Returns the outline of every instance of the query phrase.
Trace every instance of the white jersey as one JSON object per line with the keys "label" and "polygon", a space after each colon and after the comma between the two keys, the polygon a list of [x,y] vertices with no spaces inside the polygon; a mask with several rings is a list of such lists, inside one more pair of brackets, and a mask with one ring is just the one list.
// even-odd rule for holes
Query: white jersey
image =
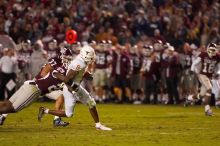
{"label": "white jersey", "polygon": [[70,65],[68,66],[67,75],[70,69],[71,70],[77,71],[79,72],[76,76],[73,81],[74,84],[78,84],[78,86],[81,82],[83,78],[84,74],[87,69],[88,66],[84,60],[79,56],[79,55],[75,57],[75,59],[71,61]]}
{"label": "white jersey", "polygon": [[78,101],[83,102],[81,103],[88,105],[91,109],[91,107],[95,106],[96,103],[95,103],[94,99],[90,96],[89,92],[84,89],[80,84],[83,79],[84,74],[87,69],[88,66],[84,60],[78,55],[77,55],[73,61],[72,60],[69,66],[68,65],[67,75],[70,70],[78,71],[79,72],[72,81],[73,82],[71,86],[71,87],[77,84],[78,88],[76,91],[72,92],[71,93],[67,87],[68,86],[64,86],[63,91],[65,106],[65,113],[67,117],[71,117],[73,115],[76,101]]}

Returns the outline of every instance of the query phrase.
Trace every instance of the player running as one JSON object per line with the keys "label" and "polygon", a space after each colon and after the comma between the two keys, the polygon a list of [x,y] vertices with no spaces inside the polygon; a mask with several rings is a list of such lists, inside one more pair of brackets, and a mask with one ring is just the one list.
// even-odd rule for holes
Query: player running
{"label": "player running", "polygon": [[[201,83],[201,87],[200,92],[198,95],[188,96],[188,100],[191,101],[193,101],[199,98],[204,97],[205,111],[205,115],[208,116],[212,116],[213,114],[209,104],[210,104],[211,95],[212,91],[212,87],[211,80],[214,76],[218,75],[219,71],[220,55],[217,53],[219,52],[217,48],[216,44],[212,43],[210,44],[209,44],[207,48],[207,52],[201,52],[201,53],[198,58],[194,61],[191,67],[191,70],[196,72],[199,74],[197,75],[200,83]],[[202,69],[199,69],[200,68]]]}
{"label": "player running", "polygon": [[[62,82],[53,75],[54,72],[58,72],[62,74],[66,74],[68,64],[72,58],[72,54],[70,50],[65,48],[62,48],[58,57],[52,58],[49,61],[41,70],[34,80],[29,80],[25,82],[24,83],[12,96],[9,100],[2,102],[0,102],[0,114],[4,114],[0,116],[0,124],[2,125],[7,115],[6,113],[14,113],[19,111],[26,107],[31,103],[37,98],[42,95],[44,95],[56,90],[60,89],[62,85]],[[70,123],[61,121],[61,118],[57,117],[55,117],[54,124],[56,126],[65,126],[70,125],[68,124]],[[63,103],[61,94],[56,94],[56,98],[55,99],[60,103],[56,103],[57,107],[56,109],[60,110]],[[60,99],[57,98],[60,97]],[[52,95],[47,95],[50,96]]]}
{"label": "player running", "polygon": [[68,67],[67,73],[66,77],[58,72],[54,72],[54,75],[65,83],[65,85],[63,89],[64,100],[65,106],[65,111],[57,110],[51,110],[45,107],[40,107],[38,117],[38,118],[40,122],[44,114],[49,114],[58,116],[63,117],[72,117],[76,101],[79,101],[89,106],[89,110],[95,122],[95,128],[99,130],[113,130],[110,128],[106,127],[99,122],[99,118],[98,113],[96,109],[96,104],[95,100],[91,96],[80,84],[84,77],[91,77],[91,75],[88,71],[88,69],[89,65],[93,63],[95,59],[95,52],[93,48],[88,45],[85,46],[80,49],[80,54],[72,61]]}

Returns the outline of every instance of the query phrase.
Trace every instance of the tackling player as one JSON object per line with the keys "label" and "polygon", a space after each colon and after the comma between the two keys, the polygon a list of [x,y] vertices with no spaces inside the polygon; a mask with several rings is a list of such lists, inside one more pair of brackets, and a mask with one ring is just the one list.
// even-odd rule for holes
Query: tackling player
{"label": "tackling player", "polygon": [[219,71],[220,55],[218,54],[218,50],[216,44],[212,43],[210,44],[209,44],[207,48],[207,52],[201,52],[201,53],[198,58],[194,61],[191,67],[191,70],[196,72],[200,83],[201,83],[201,89],[199,94],[198,95],[188,96],[188,100],[193,101],[201,97],[204,97],[205,111],[205,115],[210,116],[214,115],[213,114],[209,104],[210,104],[211,95],[212,91],[212,87],[211,80],[214,76],[216,76]]}
{"label": "tackling player", "polygon": [[[1,123],[2,125],[5,119],[6,113],[12,113],[17,112],[28,106],[31,103],[38,97],[41,95],[44,95],[53,91],[57,90],[61,88],[62,82],[59,80],[54,76],[53,77],[53,72],[58,72],[62,74],[65,74],[67,69],[68,63],[72,57],[71,51],[69,49],[63,48],[58,56],[60,57],[60,59],[54,58],[49,59],[49,63],[45,65],[40,72],[35,78],[34,80],[30,80],[25,82],[8,101],[1,102],[0,105],[0,114],[4,114],[5,115],[0,117]],[[58,116],[54,121],[54,125],[57,126],[67,126],[69,123],[61,121],[61,120]],[[62,104],[62,96],[61,99],[57,100],[59,103],[57,107],[59,111]]]}
{"label": "tackling player", "polygon": [[69,66],[68,65],[67,75],[65,76],[57,72],[53,72],[53,76],[54,75],[65,83],[65,85],[63,89],[64,100],[65,104],[65,111],[55,110],[51,110],[45,107],[40,107],[38,117],[38,118],[40,122],[44,114],[48,114],[55,115],[62,117],[72,117],[73,115],[74,108],[77,100],[89,106],[89,110],[95,122],[95,128],[101,130],[113,130],[110,128],[106,127],[99,122],[99,118],[98,113],[96,109],[96,104],[95,100],[91,96],[80,84],[84,77],[91,77],[89,73],[87,72],[88,66],[94,62],[95,58],[95,52],[93,48],[88,45],[86,45],[80,50],[80,54],[72,61],[71,62]]}

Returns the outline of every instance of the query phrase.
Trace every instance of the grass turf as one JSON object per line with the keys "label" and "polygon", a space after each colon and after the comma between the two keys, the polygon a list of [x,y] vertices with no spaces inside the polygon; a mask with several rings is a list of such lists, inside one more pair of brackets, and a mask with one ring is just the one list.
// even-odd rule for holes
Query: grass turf
{"label": "grass turf", "polygon": [[215,116],[209,117],[204,116],[203,107],[199,106],[189,107],[185,108],[181,106],[168,106],[136,105],[116,105],[108,104],[110,105],[101,104],[97,105],[100,116],[101,122],[107,126],[113,128],[113,131],[98,131],[94,128],[94,124],[86,106],[81,104],[77,104],[74,117],[70,118],[63,118],[63,120],[68,121],[72,124],[68,127],[54,128],[52,124],[53,117],[50,115],[46,115],[40,124],[37,120],[38,107],[44,105],[51,108],[55,105],[52,103],[35,103],[26,109],[18,113],[9,115],[9,116],[6,120],[4,125],[0,127],[0,146],[12,146],[10,145],[19,146],[80,146],[146,146],[151,145],[174,146],[180,146],[184,145],[189,146],[208,146],[206,145],[215,146],[220,145],[220,110],[214,109]]}

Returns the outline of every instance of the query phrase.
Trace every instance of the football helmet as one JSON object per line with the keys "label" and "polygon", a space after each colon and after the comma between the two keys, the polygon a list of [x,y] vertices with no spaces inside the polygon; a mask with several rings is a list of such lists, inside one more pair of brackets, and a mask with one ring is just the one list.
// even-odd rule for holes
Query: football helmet
{"label": "football helmet", "polygon": [[82,47],[80,51],[80,54],[79,54],[82,59],[88,64],[90,64],[94,61],[96,56],[95,53],[94,49],[90,46],[88,45],[86,45]]}
{"label": "football helmet", "polygon": [[73,57],[72,51],[70,49],[66,48],[60,48],[59,52],[57,54],[58,58],[62,60],[61,61],[65,67],[69,67],[68,66],[73,58],[72,55]]}
{"label": "football helmet", "polygon": [[111,40],[107,40],[107,49],[110,49],[112,46],[112,41]]}
{"label": "football helmet", "polygon": [[108,45],[106,41],[104,40],[102,40],[99,44],[99,48],[98,46],[99,50],[104,51],[102,50],[106,50],[107,45]]}
{"label": "football helmet", "polygon": [[149,45],[145,45],[143,46],[144,50],[143,48],[143,54],[148,57],[152,54],[154,50],[153,46]]}
{"label": "football helmet", "polygon": [[89,43],[89,45],[95,49],[96,49],[97,45],[97,42],[94,40],[90,40]]}
{"label": "football helmet", "polygon": [[22,49],[26,51],[30,49],[31,49],[31,41],[29,40],[24,40],[26,41],[22,41],[21,45]]}
{"label": "football helmet", "polygon": [[77,51],[78,52],[82,46],[82,44],[78,41],[76,42],[75,43],[71,45],[71,48],[73,51]]}
{"label": "football helmet", "polygon": [[210,43],[207,47],[207,52],[209,56],[210,57],[211,57],[215,56],[218,52],[217,45],[214,43]]}
{"label": "football helmet", "polygon": [[57,44],[58,44],[56,39],[52,39],[48,44],[48,48],[51,50],[56,50],[57,46]]}
{"label": "football helmet", "polygon": [[169,42],[167,42],[163,45],[164,49],[168,49],[169,46],[171,46]]}
{"label": "football helmet", "polygon": [[155,49],[156,50],[162,50],[163,48],[163,42],[160,40],[156,40],[156,41],[153,45],[153,46]]}

